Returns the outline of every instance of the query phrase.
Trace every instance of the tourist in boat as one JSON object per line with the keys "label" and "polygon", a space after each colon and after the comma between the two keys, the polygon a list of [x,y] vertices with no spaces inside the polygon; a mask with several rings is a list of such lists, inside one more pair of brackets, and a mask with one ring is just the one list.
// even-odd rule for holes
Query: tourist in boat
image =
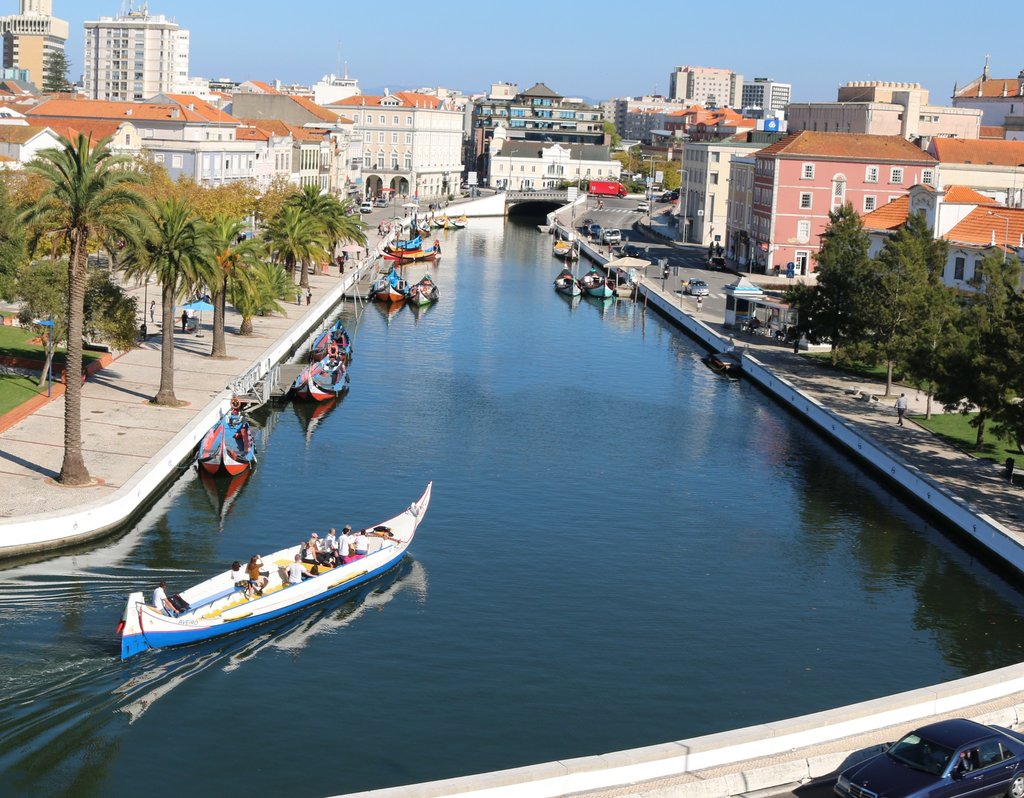
{"label": "tourist in boat", "polygon": [[248,577],[249,585],[250,590],[257,595],[262,595],[263,590],[267,584],[269,573],[262,572],[263,560],[257,555],[252,555],[246,569]]}
{"label": "tourist in boat", "polygon": [[320,550],[320,543],[318,533],[314,532],[305,544],[300,558],[302,562],[312,565],[319,563],[318,556]]}
{"label": "tourist in boat", "polygon": [[330,528],[323,542],[325,553],[336,554],[337,550],[337,540],[335,528]]}
{"label": "tourist in boat", "polygon": [[351,525],[345,525],[338,539],[338,558],[343,564],[350,555],[352,550],[351,543]]}
{"label": "tourist in boat", "polygon": [[296,554],[293,562],[286,569],[286,577],[288,585],[295,585],[300,584],[305,579],[314,576],[304,567],[301,555]]}
{"label": "tourist in boat", "polygon": [[354,543],[355,556],[364,556],[368,554],[369,541],[364,530],[360,530],[355,536]]}
{"label": "tourist in boat", "polygon": [[172,617],[177,616],[177,611],[166,595],[166,589],[167,585],[166,581],[160,581],[153,593],[153,605],[157,610],[161,610]]}

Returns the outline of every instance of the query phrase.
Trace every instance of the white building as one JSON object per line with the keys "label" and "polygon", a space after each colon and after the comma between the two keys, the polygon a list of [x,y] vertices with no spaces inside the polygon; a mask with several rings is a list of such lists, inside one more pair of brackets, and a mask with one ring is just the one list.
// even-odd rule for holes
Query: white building
{"label": "white building", "polygon": [[751,140],[745,133],[734,137],[716,141],[687,141],[683,151],[683,175],[679,226],[688,226],[688,230],[681,230],[686,240],[704,245],[717,244],[725,248],[727,244],[727,218],[732,161],[734,155],[751,155],[765,146],[763,141]]}
{"label": "white building", "polygon": [[347,72],[342,78],[333,74],[325,75],[316,83],[312,87],[313,102],[322,107],[361,94],[358,84],[358,80],[349,78]]}
{"label": "white building", "polygon": [[669,82],[670,88],[669,95],[671,99],[685,101],[692,104],[699,104],[709,107],[728,107],[737,108],[741,106],[743,82],[743,76],[728,69],[691,66],[678,66],[670,75]]}
{"label": "white building", "polygon": [[0,33],[3,37],[3,68],[8,69],[24,69],[28,71],[28,79],[41,90],[44,82],[44,65],[49,56],[57,51],[63,53],[69,30],[67,21],[52,17],[52,0],[20,0],[19,15],[0,17]]}
{"label": "white building", "polygon": [[84,94],[87,98],[138,102],[158,94],[175,93],[188,83],[189,59],[189,32],[163,15],[149,15],[147,4],[143,3],[140,9],[117,17],[102,17],[97,21],[85,21],[85,57],[83,69]]}
{"label": "white building", "polygon": [[791,99],[792,89],[791,84],[779,82],[769,78],[759,77],[752,80],[743,82],[741,102],[743,108],[758,108],[768,111],[784,112]]}
{"label": "white building", "polygon": [[366,196],[442,197],[454,193],[458,186],[463,169],[462,150],[464,119],[462,111],[452,108],[448,102],[437,97],[411,92],[386,92],[380,96],[360,95],[347,98],[329,107],[354,121],[354,138],[361,140],[362,172],[362,193]]}
{"label": "white building", "polygon": [[557,188],[561,183],[596,180],[618,180],[621,173],[621,162],[611,158],[608,146],[536,142],[506,139],[504,128],[498,127],[491,141],[489,172],[493,186],[510,190]]}

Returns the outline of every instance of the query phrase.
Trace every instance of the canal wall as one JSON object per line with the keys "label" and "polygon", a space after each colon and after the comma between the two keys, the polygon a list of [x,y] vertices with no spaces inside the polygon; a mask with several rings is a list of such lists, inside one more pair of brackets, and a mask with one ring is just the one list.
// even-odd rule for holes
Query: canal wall
{"label": "canal wall", "polygon": [[470,200],[453,203],[445,210],[451,217],[463,215],[471,218],[482,217],[502,217],[506,215],[506,198],[504,193],[498,193]]}
{"label": "canal wall", "polygon": [[[24,516],[0,522],[0,560],[79,544],[102,536],[130,521],[165,485],[179,474],[183,464],[190,462],[203,436],[229,409],[232,389],[227,387],[194,415],[191,420],[124,484],[105,499],[77,507],[73,510]],[[239,379],[259,380],[306,339],[334,309],[344,294],[351,292],[362,275],[379,258],[382,242],[370,257],[354,270],[345,274],[315,304],[314,311],[303,316],[279,339],[262,354]]]}
{"label": "canal wall", "polygon": [[[550,798],[576,793],[645,796],[652,798],[715,798],[783,788],[825,776],[877,752],[911,726],[950,716],[968,716],[975,720],[1015,728],[1024,727],[1024,663],[977,675],[798,717],[646,747],[414,785],[355,793],[347,798],[440,798],[451,796],[482,798]],[[747,351],[740,350],[742,371],[772,396],[852,454],[1016,569],[1024,568],[1024,551],[997,521],[977,512],[926,475],[904,464],[884,448],[857,433],[844,419],[778,376]],[[678,306],[674,298],[655,289],[656,280],[646,279],[639,284],[637,297],[716,353],[735,349],[733,343]],[[603,267],[608,260],[595,245],[582,241],[581,253]]]}

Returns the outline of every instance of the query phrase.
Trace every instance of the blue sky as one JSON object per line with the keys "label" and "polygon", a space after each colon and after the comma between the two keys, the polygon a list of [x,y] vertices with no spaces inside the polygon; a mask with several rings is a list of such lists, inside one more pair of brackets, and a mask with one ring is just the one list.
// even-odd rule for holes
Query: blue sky
{"label": "blue sky", "polygon": [[[601,0],[514,0],[502,3],[443,0],[378,2],[342,0],[150,0],[150,14],[166,14],[191,31],[191,71],[193,75],[309,83],[338,68],[338,53],[365,90],[441,85],[469,92],[486,89],[491,82],[508,81],[525,88],[540,80],[563,95],[595,99],[667,91],[669,73],[676,64],[727,67],[750,77],[767,76],[793,84],[795,101],[834,100],[836,87],[849,80],[917,81],[931,90],[933,103],[946,103],[955,80],[962,85],[980,74],[986,53],[990,55],[992,76],[1014,77],[1024,66],[1019,37],[1008,28],[991,28],[987,21],[1020,19],[1019,5],[1002,0],[986,3],[976,15],[962,4],[948,11],[943,3],[922,6],[897,0],[825,3],[808,0],[707,2],[630,3]],[[54,14],[70,21],[69,57],[73,79],[80,76],[83,53],[82,21],[119,13],[121,0],[54,0]],[[0,0],[7,13],[16,13],[17,0]]]}

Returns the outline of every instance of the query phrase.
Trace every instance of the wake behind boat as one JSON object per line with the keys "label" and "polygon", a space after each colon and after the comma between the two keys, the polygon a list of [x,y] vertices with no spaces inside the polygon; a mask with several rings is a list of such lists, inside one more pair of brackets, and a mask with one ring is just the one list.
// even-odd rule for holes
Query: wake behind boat
{"label": "wake behind boat", "polygon": [[264,567],[269,570],[268,582],[260,594],[248,596],[236,587],[230,569],[178,594],[190,607],[173,617],[146,604],[142,592],[133,592],[128,599],[121,625],[121,659],[126,659],[147,650],[188,644],[222,636],[271,620],[349,590],[384,573],[400,561],[408,549],[429,505],[432,483],[428,483],[423,495],[400,514],[366,530],[371,535],[369,552],[365,555],[346,558],[346,562],[331,568],[320,565],[318,574],[295,584],[287,584],[285,570],[299,552],[300,545],[291,546],[263,557]]}

